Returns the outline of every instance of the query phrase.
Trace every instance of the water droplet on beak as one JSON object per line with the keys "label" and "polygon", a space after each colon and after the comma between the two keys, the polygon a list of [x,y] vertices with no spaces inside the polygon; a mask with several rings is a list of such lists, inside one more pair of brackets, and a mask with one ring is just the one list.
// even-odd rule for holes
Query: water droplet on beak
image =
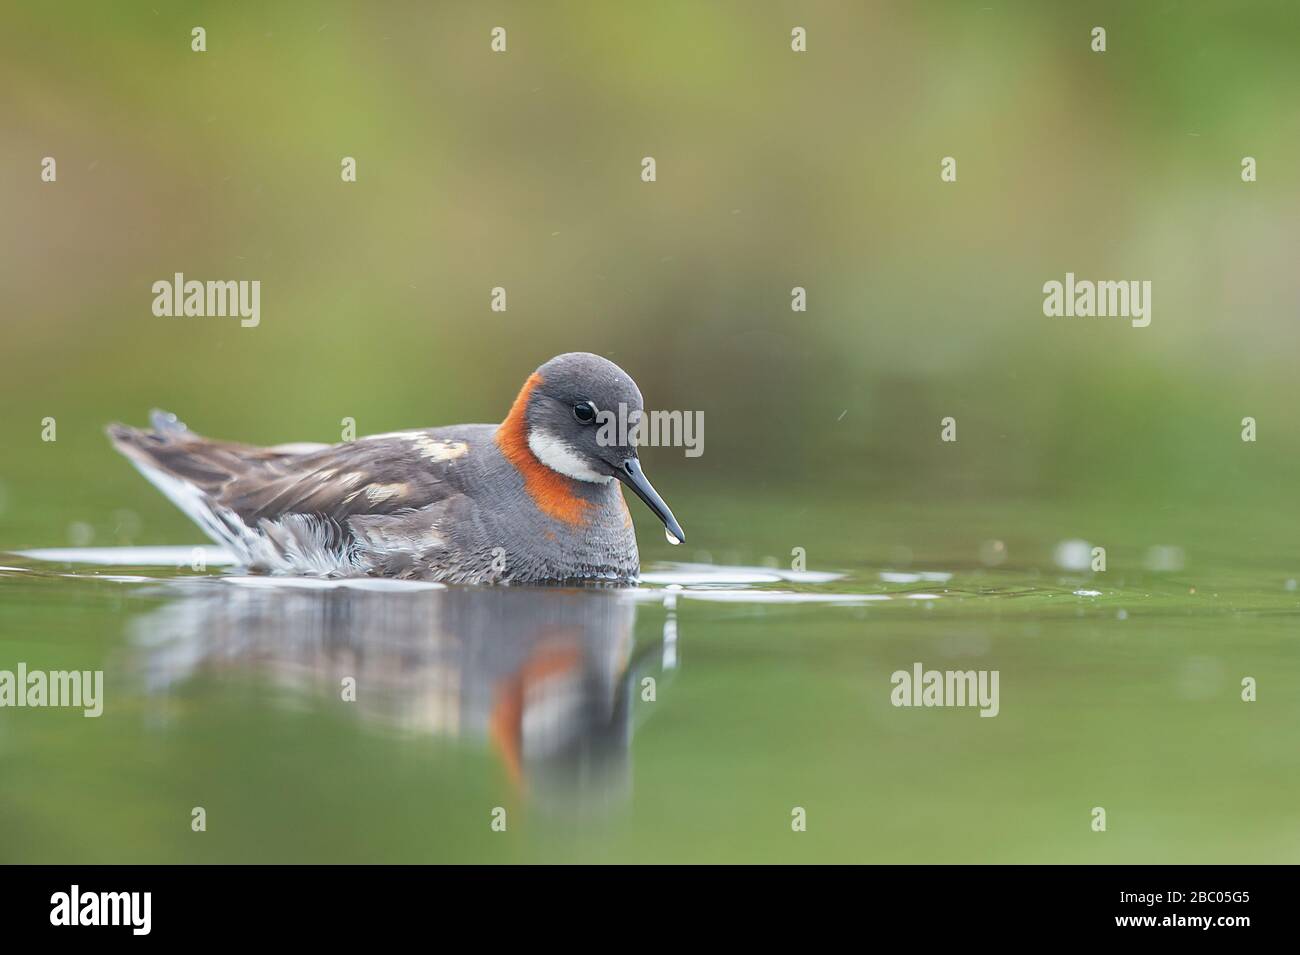
{"label": "water droplet on beak", "polygon": [[670,530],[665,529],[665,535],[668,542],[673,545],[677,545],[681,544],[681,540],[676,537]]}

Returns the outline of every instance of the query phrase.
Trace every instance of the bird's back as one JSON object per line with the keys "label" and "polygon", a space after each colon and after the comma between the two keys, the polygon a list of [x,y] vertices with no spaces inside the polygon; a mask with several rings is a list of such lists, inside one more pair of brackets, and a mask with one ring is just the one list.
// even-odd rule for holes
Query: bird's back
{"label": "bird's back", "polygon": [[155,411],[152,431],[112,424],[107,431],[115,446],[155,485],[216,541],[230,548],[245,565],[262,571],[323,576],[374,574],[461,582],[553,580],[586,577],[633,579],[639,564],[630,519],[617,487],[575,487],[584,502],[581,525],[540,512],[516,468],[502,454],[494,439],[498,426],[482,424],[393,432],[333,445],[303,444],[262,447],[210,439],[192,432],[171,415]]}

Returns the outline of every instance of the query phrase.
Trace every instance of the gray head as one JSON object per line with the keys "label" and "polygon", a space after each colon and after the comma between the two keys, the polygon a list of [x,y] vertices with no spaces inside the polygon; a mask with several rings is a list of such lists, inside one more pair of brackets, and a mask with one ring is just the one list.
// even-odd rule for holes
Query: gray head
{"label": "gray head", "polygon": [[615,364],[595,354],[578,352],[561,354],[542,365],[525,384],[501,429],[502,446],[517,464],[524,444],[533,458],[552,471],[578,481],[604,483],[617,479],[632,489],[661,520],[672,537],[683,541],[684,534],[670,511],[642,473],[635,443],[635,424],[643,410],[643,397],[632,378]]}

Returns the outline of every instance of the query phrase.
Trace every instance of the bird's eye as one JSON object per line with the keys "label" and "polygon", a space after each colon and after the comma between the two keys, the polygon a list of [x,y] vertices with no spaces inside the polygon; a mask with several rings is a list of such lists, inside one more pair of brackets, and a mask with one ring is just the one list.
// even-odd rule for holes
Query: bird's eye
{"label": "bird's eye", "polygon": [[576,404],[573,409],[574,416],[580,422],[584,424],[589,424],[593,422],[597,415],[597,410],[592,402],[589,401]]}

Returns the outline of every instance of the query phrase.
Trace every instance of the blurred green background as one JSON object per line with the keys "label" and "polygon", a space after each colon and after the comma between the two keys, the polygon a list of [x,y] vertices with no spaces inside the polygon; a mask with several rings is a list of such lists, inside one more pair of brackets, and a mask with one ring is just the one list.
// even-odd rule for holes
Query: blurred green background
{"label": "blurred green background", "polygon": [[[355,417],[360,433],[500,418],[527,372],[555,353],[582,348],[612,357],[637,379],[651,407],[705,411],[705,455],[689,462],[676,449],[647,454],[649,472],[678,511],[697,493],[839,496],[852,518],[871,502],[1048,501],[1140,521],[1153,509],[1213,510],[1262,533],[1283,528],[1257,501],[1287,502],[1300,469],[1294,366],[1300,274],[1296,29],[1294,3],[995,4],[587,3],[221,5],[140,3],[7,7],[0,47],[0,208],[4,209],[1,546],[65,544],[67,520],[93,525],[98,543],[115,539],[114,507],[139,514],[138,540],[188,542],[187,522],[110,451],[100,429],[110,419],[141,423],[153,405],[175,411],[199,432],[257,442],[339,439],[341,417]],[[1141,330],[1121,320],[1045,318],[1041,286],[1064,275],[1153,281],[1153,324]],[[179,271],[194,279],[260,279],[262,322],[153,316],[151,283]],[[938,441],[940,418],[958,419],[958,444]],[[791,26],[808,29],[808,53],[790,52]],[[1243,155],[1258,158],[1259,182],[1240,182]],[[939,160],[957,157],[958,182],[940,183]],[[490,52],[489,30],[507,27],[508,53]],[[1088,49],[1093,25],[1108,28],[1107,53]],[[58,183],[40,182],[40,159],[58,159]],[[1260,422],[1256,445],[1239,440],[1244,415]],[[358,182],[340,181],[341,157],[358,159]],[[58,419],[58,443],[39,441],[44,416]],[[489,311],[489,291],[508,289],[508,312]],[[206,27],[208,52],[190,52],[192,26]],[[790,311],[794,285],[808,288],[808,312]],[[658,182],[639,180],[644,155],[657,158]]]}
{"label": "blurred green background", "polygon": [[[337,440],[345,416],[363,433],[501,418],[528,372],[560,351],[595,350],[630,371],[653,408],[704,411],[704,456],[649,449],[646,470],[684,523],[688,546],[669,549],[655,520],[634,504],[644,558],[786,563],[803,546],[811,567],[849,570],[841,589],[884,589],[878,571],[908,566],[954,573],[932,605],[909,599],[865,609],[684,604],[679,681],[636,738],[636,801],[604,829],[535,824],[522,842],[492,840],[483,806],[510,796],[497,762],[480,748],[379,739],[319,699],[282,708],[255,669],[211,673],[175,690],[176,724],[157,728],[123,665],[130,621],[161,598],[102,581],[61,582],[23,571],[0,601],[1,665],[108,666],[123,720],[28,712],[1,727],[9,860],[744,859],[939,861],[1295,861],[1298,767],[1294,486],[1300,474],[1296,357],[1300,295],[1300,64],[1295,3],[232,3],[6,4],[0,16],[0,548],[198,542],[200,533],[107,446],[102,426],[166,407],[202,433],[260,443]],[[885,704],[889,672],[917,661],[1003,668],[1003,716],[896,711]],[[151,284],[180,270],[189,278],[262,281],[261,322],[153,316]],[[1153,322],[1044,317],[1042,285],[1065,276],[1153,282]],[[199,791],[227,801],[222,840],[190,841],[183,813]],[[1052,555],[1066,537],[1108,547],[1108,573],[1062,572]],[[667,612],[648,605],[636,622],[637,646],[657,651]],[[1105,841],[1091,838],[1087,812],[1100,802],[1117,820]],[[812,806],[807,840],[791,841],[789,805]],[[1237,701],[1241,674],[1260,679],[1260,703]],[[492,27],[508,28],[508,53],[489,51]],[[958,182],[940,182],[941,157],[958,159]],[[807,28],[808,53],[790,51],[791,27]],[[58,159],[58,182],[39,181],[43,156]],[[808,312],[790,311],[791,287],[808,289]],[[1241,182],[1241,157],[1258,159],[1259,181]],[[938,440],[943,417],[958,419],[958,442]],[[508,312],[489,310],[492,287],[508,289]],[[191,27],[207,29],[207,53],[190,52]],[[340,181],[342,157],[357,158],[358,182]],[[1096,25],[1109,31],[1104,55],[1088,47]],[[1258,442],[1240,440],[1244,416],[1258,420]],[[58,441],[41,442],[42,418],[56,418]],[[639,179],[645,155],[657,159],[657,182]],[[1151,559],[1157,545],[1178,549],[1173,565]]]}

